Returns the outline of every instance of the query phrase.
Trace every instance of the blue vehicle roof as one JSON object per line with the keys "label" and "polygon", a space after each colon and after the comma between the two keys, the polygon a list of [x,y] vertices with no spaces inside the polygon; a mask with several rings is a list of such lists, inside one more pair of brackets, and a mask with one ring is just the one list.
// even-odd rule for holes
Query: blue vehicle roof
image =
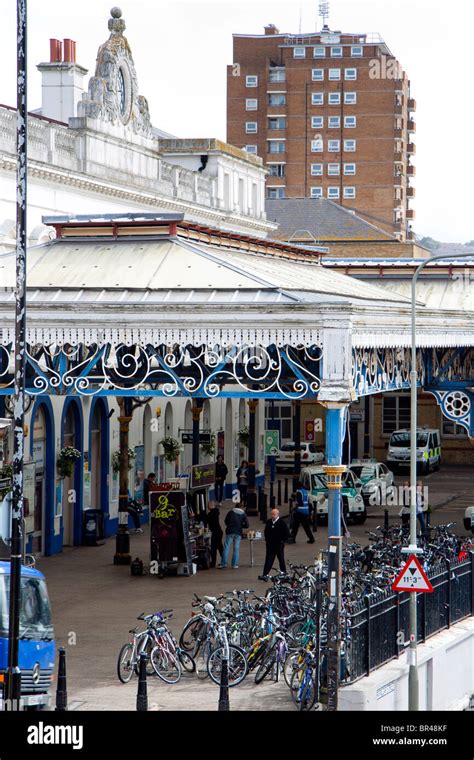
{"label": "blue vehicle roof", "polygon": [[[33,577],[40,578],[44,579],[44,575],[38,570],[34,568],[22,566],[21,571],[21,575],[25,577]],[[10,574],[10,561],[0,561],[0,574]]]}

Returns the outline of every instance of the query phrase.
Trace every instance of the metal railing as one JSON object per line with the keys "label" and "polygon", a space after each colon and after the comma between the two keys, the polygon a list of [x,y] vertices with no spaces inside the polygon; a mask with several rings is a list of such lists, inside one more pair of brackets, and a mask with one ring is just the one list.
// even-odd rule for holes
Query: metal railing
{"label": "metal railing", "polygon": [[[409,593],[397,593],[388,588],[387,591],[371,594],[357,602],[350,617],[350,624],[343,635],[346,642],[347,656],[347,672],[343,683],[350,684],[369,674],[375,669],[400,656],[409,645]],[[427,574],[434,588],[433,593],[418,593],[417,598],[417,640],[422,643],[428,638],[458,622],[474,614],[474,552],[471,552],[466,560],[452,562],[442,561]]]}

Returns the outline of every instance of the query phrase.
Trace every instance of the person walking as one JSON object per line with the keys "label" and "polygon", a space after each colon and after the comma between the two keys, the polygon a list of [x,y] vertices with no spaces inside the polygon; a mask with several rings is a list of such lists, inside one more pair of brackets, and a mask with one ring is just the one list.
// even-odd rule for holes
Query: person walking
{"label": "person walking", "polygon": [[308,538],[308,543],[313,544],[315,540],[312,533],[310,525],[310,516],[309,491],[299,481],[296,493],[296,507],[293,512],[293,519],[292,538],[294,543],[300,526],[301,524]]}
{"label": "person walking", "polygon": [[421,482],[418,482],[416,489],[416,517],[419,522],[420,526],[421,535],[424,539],[426,536],[426,523],[424,513],[424,505],[423,486]]}
{"label": "person walking", "polygon": [[239,502],[227,514],[225,518],[226,533],[223,550],[221,568],[226,568],[229,554],[230,546],[233,545],[232,564],[232,569],[238,569],[240,545],[243,529],[249,527],[248,519]]}
{"label": "person walking", "polygon": [[259,580],[266,580],[272,568],[275,558],[278,558],[279,566],[281,572],[286,574],[286,567],[284,553],[284,544],[290,537],[290,531],[285,521],[280,518],[280,514],[278,508],[271,509],[271,517],[266,523],[264,533],[266,544],[266,553],[264,565],[263,574],[258,576]]}
{"label": "person walking", "polygon": [[220,512],[214,501],[209,501],[208,506],[208,513],[206,517],[206,522],[211,534],[211,560],[210,567],[213,568],[216,566],[217,551],[219,551],[222,563],[223,548],[223,544],[222,540],[223,536],[223,531],[219,519]]}
{"label": "person walking", "polygon": [[219,455],[216,462],[215,467],[215,498],[217,503],[221,505],[224,495],[225,481],[228,474],[228,469],[225,463],[224,464],[223,456]]}
{"label": "person walking", "polygon": [[236,474],[237,478],[237,486],[239,490],[240,494],[240,501],[245,508],[247,501],[248,475],[248,463],[246,460],[242,460],[241,466],[238,469]]}
{"label": "person walking", "polygon": [[402,520],[402,526],[406,531],[406,526],[408,526],[410,521],[410,486],[408,481],[404,481],[403,485],[401,489],[401,503],[402,507],[399,514]]}

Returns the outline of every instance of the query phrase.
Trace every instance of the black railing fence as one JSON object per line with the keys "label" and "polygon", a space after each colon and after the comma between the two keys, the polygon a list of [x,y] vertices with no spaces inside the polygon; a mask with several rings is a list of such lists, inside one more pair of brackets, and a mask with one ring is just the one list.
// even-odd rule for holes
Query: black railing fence
{"label": "black railing fence", "polygon": [[[371,594],[359,600],[353,608],[350,617],[350,622],[342,635],[345,642],[345,677],[343,683],[352,683],[391,660],[400,656],[409,644],[409,594],[393,592],[391,588],[383,592]],[[449,562],[443,560],[429,571],[428,576],[434,589],[433,593],[418,593],[417,598],[418,642],[423,642],[429,637],[459,621],[474,614],[474,551],[465,560]]]}

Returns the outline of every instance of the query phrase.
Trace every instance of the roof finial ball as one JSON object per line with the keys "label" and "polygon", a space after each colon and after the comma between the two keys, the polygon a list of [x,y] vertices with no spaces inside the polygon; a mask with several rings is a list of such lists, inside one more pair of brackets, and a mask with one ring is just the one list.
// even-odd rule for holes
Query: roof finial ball
{"label": "roof finial ball", "polygon": [[108,22],[108,27],[112,34],[116,34],[121,35],[125,29],[125,22],[122,18],[122,11],[120,7],[115,6],[110,10],[111,16]]}

